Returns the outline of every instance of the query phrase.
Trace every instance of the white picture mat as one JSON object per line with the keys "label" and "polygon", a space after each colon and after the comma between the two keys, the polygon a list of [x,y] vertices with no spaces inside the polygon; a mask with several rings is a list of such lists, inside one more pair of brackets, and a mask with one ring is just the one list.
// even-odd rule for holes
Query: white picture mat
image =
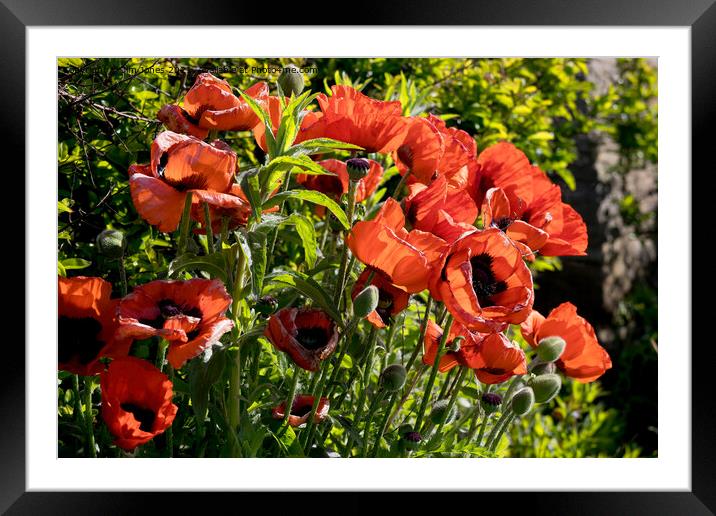
{"label": "white picture mat", "polygon": [[[26,218],[27,222],[26,329],[26,426],[27,490],[355,490],[691,490],[691,411],[690,236],[691,128],[690,29],[686,27],[657,28],[537,27],[338,28],[236,27],[185,28],[173,27],[89,28],[81,27],[27,27]],[[57,56],[127,56],[368,57],[505,57],[649,57],[659,57],[659,214],[658,264],[659,268],[659,458],[613,459],[153,459],[142,460],[57,458],[56,371],[56,314],[57,184]]]}

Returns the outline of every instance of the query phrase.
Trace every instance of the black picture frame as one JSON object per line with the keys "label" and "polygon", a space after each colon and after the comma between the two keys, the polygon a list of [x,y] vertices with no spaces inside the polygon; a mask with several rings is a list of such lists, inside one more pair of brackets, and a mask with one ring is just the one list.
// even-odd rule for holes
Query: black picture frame
{"label": "black picture frame", "polygon": [[[244,3],[216,0],[199,9],[190,1],[157,2],[90,0],[0,0],[0,62],[5,73],[0,88],[2,141],[7,155],[18,158],[13,172],[16,192],[25,192],[24,176],[17,171],[25,169],[25,85],[26,31],[27,26],[96,25],[240,25],[259,23],[284,24],[306,21],[314,25],[530,25],[687,26],[691,28],[692,104],[692,185],[696,169],[704,173],[714,170],[712,154],[716,106],[716,0],[543,0],[435,1],[426,0],[389,2],[370,0],[351,5],[350,10],[322,8],[310,13],[297,3],[272,10],[289,14],[279,20],[268,20],[262,3]],[[691,335],[685,333],[683,342],[670,344],[691,348],[692,364],[691,492],[598,492],[469,494],[478,511],[520,507],[538,514],[714,514],[716,510],[716,412],[710,379],[716,359],[711,333],[705,330],[699,342],[692,341]],[[248,494],[190,493],[26,493],[25,479],[25,353],[14,352],[12,367],[4,366],[0,405],[3,423],[0,435],[0,510],[13,514],[123,514],[148,511],[156,501],[163,512],[180,510],[182,514],[208,503],[235,506],[239,496],[243,503]],[[271,508],[318,508],[307,498],[291,500],[296,494],[272,492],[270,503],[264,494],[253,494],[253,502]],[[341,512],[365,512],[373,501],[363,494],[351,492],[326,503],[327,509],[339,502]],[[379,502],[387,509],[410,510],[410,504],[424,504],[431,493],[416,493],[408,497],[390,497]],[[7,230],[13,243],[26,240],[24,225],[16,222]],[[691,254],[690,248],[682,251],[692,258],[692,270],[703,271],[707,253]],[[701,224],[702,218],[687,213],[667,215],[682,217],[687,231],[689,220]],[[13,340],[13,347],[24,340],[23,326],[17,325],[19,335],[5,335]],[[12,272],[24,261],[24,250],[17,247]],[[707,306],[685,299],[694,309]],[[299,6],[302,10],[295,20],[290,13]],[[686,177],[689,171],[677,171]],[[692,229],[692,238],[700,235]]]}

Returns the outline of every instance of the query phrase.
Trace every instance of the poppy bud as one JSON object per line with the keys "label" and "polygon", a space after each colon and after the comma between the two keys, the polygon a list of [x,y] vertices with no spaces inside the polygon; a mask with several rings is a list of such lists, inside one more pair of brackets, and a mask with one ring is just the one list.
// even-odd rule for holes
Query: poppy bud
{"label": "poppy bud", "polygon": [[258,299],[254,307],[257,313],[264,315],[269,315],[276,311],[278,304],[278,300],[272,296],[268,295],[262,297]]}
{"label": "poppy bud", "polygon": [[350,180],[355,182],[359,181],[365,177],[370,169],[370,163],[367,159],[363,158],[351,158],[346,161],[347,170]]}
{"label": "poppy bud", "polygon": [[100,253],[110,258],[120,258],[123,256],[127,243],[123,232],[111,229],[108,229],[103,231],[97,236],[96,243]]}
{"label": "poppy bud", "polygon": [[287,96],[295,95],[296,96],[300,94],[304,88],[304,82],[303,77],[299,69],[294,64],[290,64],[284,67],[278,78],[277,82],[283,93]]}
{"label": "poppy bud", "polygon": [[559,392],[562,384],[560,375],[554,374],[545,374],[534,378],[533,378],[530,385],[533,390],[536,403],[546,403],[552,400]]}
{"label": "poppy bud", "polygon": [[[430,419],[433,424],[439,424],[441,420],[447,412],[449,403],[449,400],[445,399],[436,401],[432,408],[430,415]],[[445,418],[445,424],[452,422],[455,418],[457,414],[455,407],[453,406],[450,412]]]}
{"label": "poppy bud", "polygon": [[377,308],[379,300],[379,289],[373,285],[369,285],[358,294],[353,301],[353,314],[356,319],[363,319]]}
{"label": "poppy bud", "polygon": [[386,367],[381,374],[380,379],[381,385],[384,390],[391,392],[397,391],[402,388],[405,383],[407,374],[405,367],[400,364],[393,364]]}
{"label": "poppy bud", "polygon": [[401,438],[400,445],[406,450],[414,450],[418,448],[422,438],[421,434],[419,432],[415,432],[410,425],[402,425],[398,431]]}
{"label": "poppy bud", "polygon": [[514,394],[511,401],[512,410],[516,416],[520,416],[527,415],[533,407],[535,400],[535,396],[531,387],[523,387]]}
{"label": "poppy bud", "polygon": [[566,342],[560,336],[554,336],[550,337],[547,337],[539,341],[537,349],[537,355],[540,361],[547,363],[556,361],[562,354],[566,346]]}
{"label": "poppy bud", "polygon": [[487,392],[481,396],[481,405],[486,414],[490,414],[494,412],[499,408],[502,403],[502,398],[499,394]]}
{"label": "poppy bud", "polygon": [[555,373],[556,367],[554,363],[550,362],[551,363],[540,363],[534,366],[531,371],[536,376]]}

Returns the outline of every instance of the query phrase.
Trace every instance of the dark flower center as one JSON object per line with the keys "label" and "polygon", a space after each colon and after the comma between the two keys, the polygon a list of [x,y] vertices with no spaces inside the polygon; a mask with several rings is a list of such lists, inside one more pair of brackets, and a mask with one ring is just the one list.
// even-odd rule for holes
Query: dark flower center
{"label": "dark flower center", "polygon": [[325,346],[327,342],[327,335],[325,329],[318,327],[311,327],[307,328],[300,328],[297,330],[296,339],[303,347],[309,350],[316,350]]}
{"label": "dark flower center", "polygon": [[499,394],[495,393],[489,393],[489,392],[482,395],[482,401],[487,404],[495,407],[499,406],[502,402],[502,398]]}
{"label": "dark flower center", "polygon": [[389,325],[391,321],[392,312],[392,308],[394,303],[393,296],[388,292],[382,289],[379,289],[379,299],[376,311],[381,318],[384,324]]}
{"label": "dark flower center", "polygon": [[312,409],[312,404],[304,404],[297,407],[292,408],[291,413],[291,415],[298,417],[302,417],[308,414],[309,414]]}
{"label": "dark flower center", "polygon": [[491,298],[495,295],[500,293],[506,290],[507,286],[504,281],[498,281],[495,277],[492,268],[493,257],[485,253],[472,257],[470,261],[472,269],[472,286],[481,307],[491,306],[494,304]]}
{"label": "dark flower center", "polygon": [[182,113],[187,120],[191,123],[195,125],[199,125],[199,119],[200,118],[191,116],[189,113],[182,108],[180,108]]}
{"label": "dark flower center", "polygon": [[75,358],[83,365],[89,364],[95,359],[105,343],[98,338],[102,328],[100,322],[95,319],[90,317],[82,318],[73,318],[62,316],[58,320],[58,361],[65,364]]}
{"label": "dark flower center", "polygon": [[499,368],[485,368],[484,371],[490,374],[497,375],[502,375],[506,373],[507,371],[503,369]]}
{"label": "dark flower center", "polygon": [[[180,305],[169,299],[162,299],[157,304],[159,311],[159,315],[154,319],[146,319],[140,320],[140,322],[149,326],[159,329],[163,328],[166,319],[182,315],[194,317],[201,319],[202,315],[201,311],[195,307],[189,307],[184,305]],[[187,335],[191,341],[196,335],[192,336],[192,334],[196,334],[198,332],[192,332]]]}
{"label": "dark flower center", "polygon": [[508,217],[503,217],[493,220],[492,225],[498,228],[502,231],[506,231],[509,226],[513,221],[514,220]]}
{"label": "dark flower center", "polygon": [[122,403],[120,405],[121,409],[132,414],[135,419],[140,423],[140,430],[147,432],[151,432],[155,418],[156,417],[154,411],[139,406],[131,403]]}
{"label": "dark flower center", "polygon": [[400,161],[408,167],[412,167],[414,155],[412,150],[409,145],[403,145],[398,148],[397,155]]}
{"label": "dark flower center", "polygon": [[166,177],[165,170],[169,159],[169,155],[166,151],[160,158],[157,171],[158,176],[166,183],[175,189],[181,192],[196,189],[206,189],[208,181],[206,177],[198,173],[191,174],[178,180],[170,177]]}

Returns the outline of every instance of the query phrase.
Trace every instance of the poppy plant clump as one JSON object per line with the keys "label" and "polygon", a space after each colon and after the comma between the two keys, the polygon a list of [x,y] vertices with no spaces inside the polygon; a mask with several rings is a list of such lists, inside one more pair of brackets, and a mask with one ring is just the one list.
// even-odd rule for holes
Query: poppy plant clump
{"label": "poppy plant clump", "polygon": [[[498,456],[509,453],[509,427],[551,401],[571,379],[589,384],[608,372],[613,363],[589,324],[567,300],[544,316],[533,308],[540,293],[532,276],[544,257],[585,256],[588,232],[580,215],[562,200],[562,189],[515,145],[501,141],[479,150],[473,134],[450,124],[450,118],[408,109],[400,101],[341,83],[317,93],[294,66],[275,82],[259,81],[245,88],[207,72],[198,73],[180,94],[153,113],[159,128],[125,165],[132,227],[125,233],[109,226],[95,241],[101,264],[119,269],[119,282],[60,271],[58,279],[58,371],[74,387],[67,396],[79,456],[207,457],[315,457]],[[125,256],[142,252],[154,270]],[[138,238],[138,228],[149,229],[149,237]]]}

